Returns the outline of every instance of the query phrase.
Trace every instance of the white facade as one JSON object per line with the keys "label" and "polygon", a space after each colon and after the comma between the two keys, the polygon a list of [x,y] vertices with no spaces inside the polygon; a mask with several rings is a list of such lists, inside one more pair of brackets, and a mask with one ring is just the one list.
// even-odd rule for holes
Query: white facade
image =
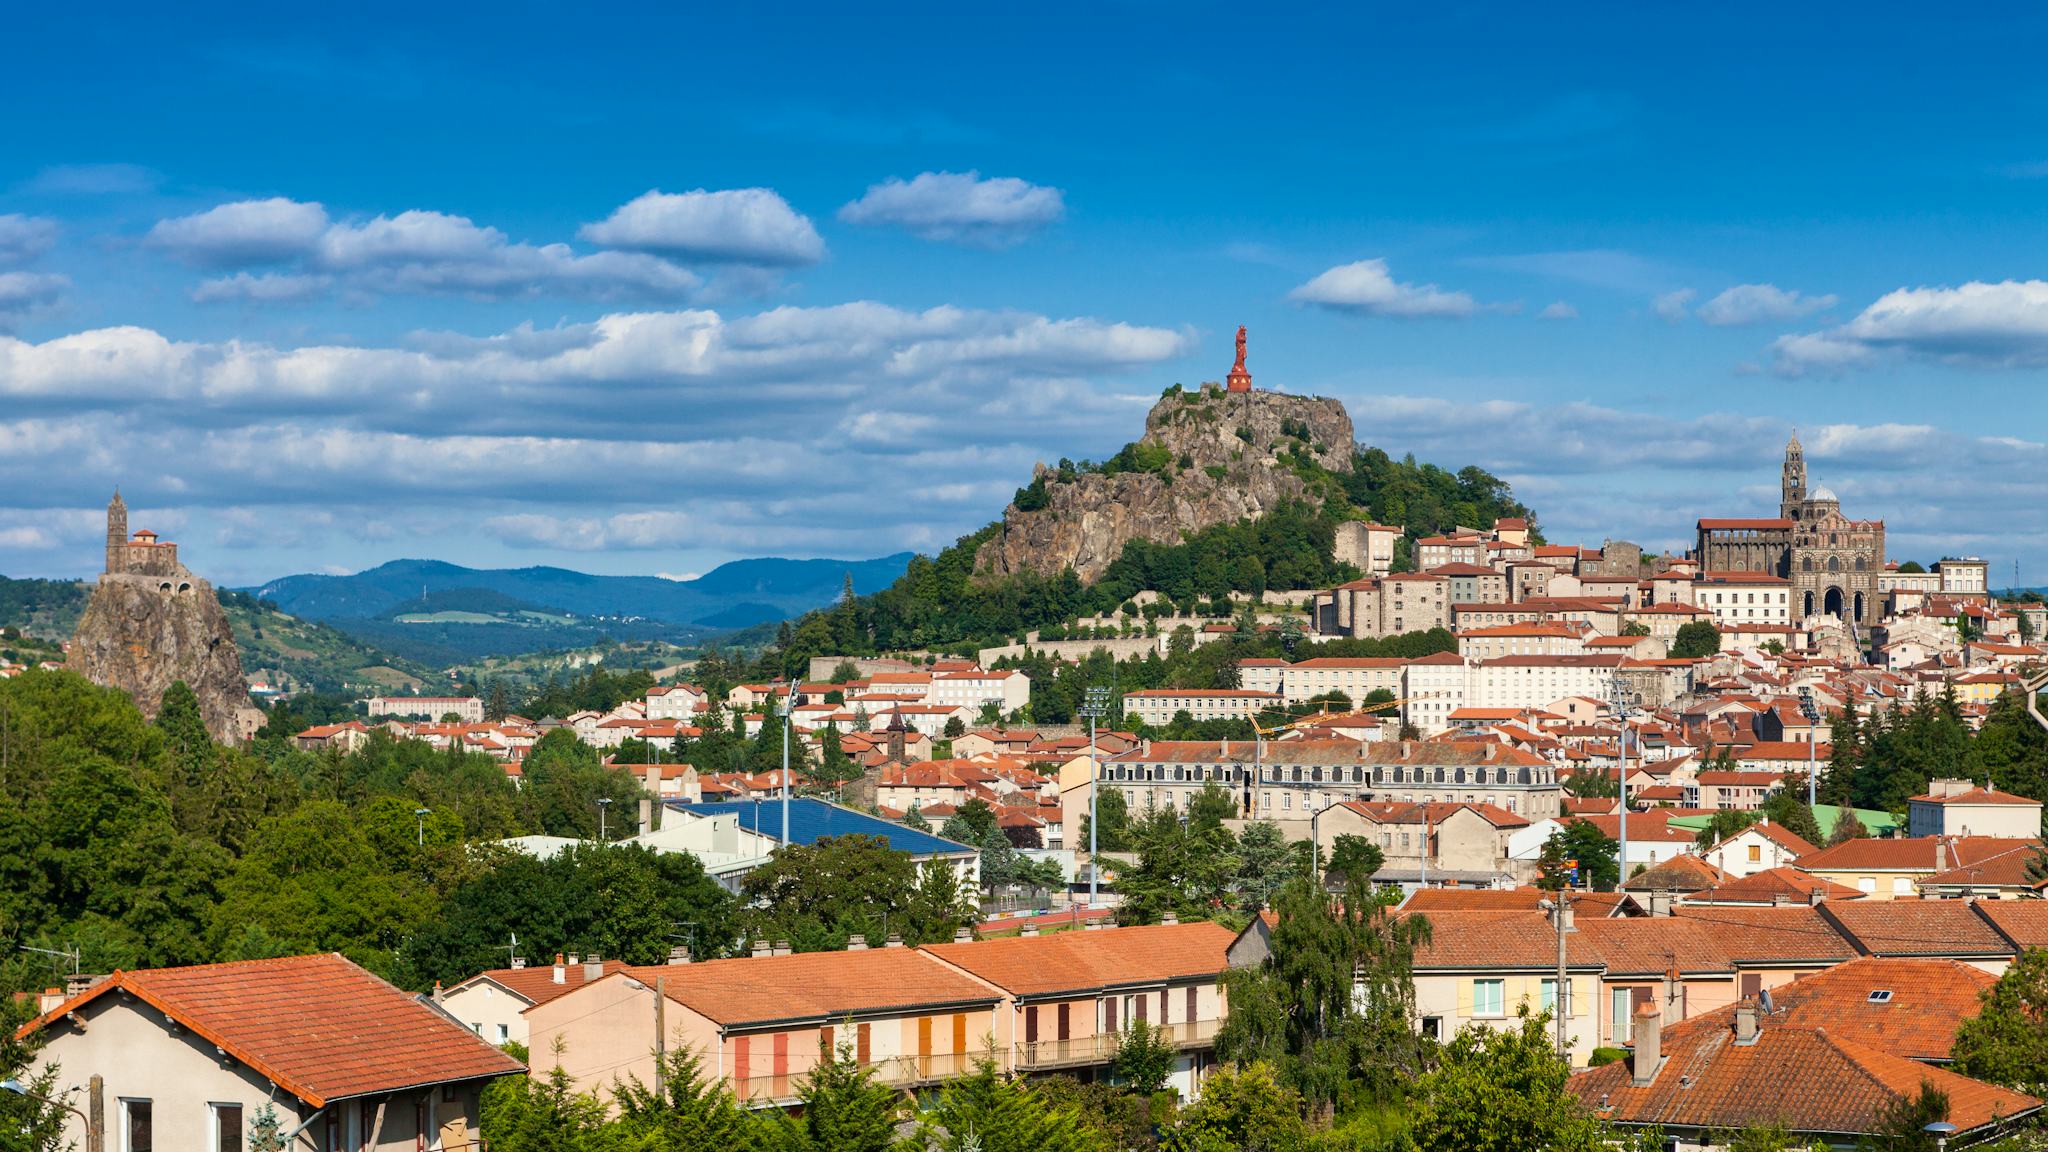
{"label": "white facade", "polygon": [[1724,581],[1704,578],[1694,582],[1692,604],[1712,612],[1717,629],[1725,629],[1734,625],[1765,624],[1789,625],[1792,618],[1790,582],[1779,579],[1747,579]]}
{"label": "white facade", "polygon": [[1134,717],[1154,726],[1170,723],[1179,712],[1186,710],[1194,720],[1227,719],[1249,719],[1262,709],[1281,706],[1283,698],[1277,694],[1241,689],[1158,689],[1128,692],[1124,697],[1124,712],[1127,717]]}
{"label": "white facade", "polygon": [[379,697],[370,698],[367,702],[368,714],[372,717],[395,717],[435,721],[452,713],[461,723],[481,723],[485,720],[483,700],[476,697]]}

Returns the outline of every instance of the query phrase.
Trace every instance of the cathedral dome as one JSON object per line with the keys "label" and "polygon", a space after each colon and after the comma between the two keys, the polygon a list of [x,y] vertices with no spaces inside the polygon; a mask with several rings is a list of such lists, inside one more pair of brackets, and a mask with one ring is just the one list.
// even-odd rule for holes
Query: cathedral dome
{"label": "cathedral dome", "polygon": [[1827,502],[1839,504],[1839,499],[1833,491],[1824,485],[1820,485],[1813,492],[1810,499],[1814,502]]}

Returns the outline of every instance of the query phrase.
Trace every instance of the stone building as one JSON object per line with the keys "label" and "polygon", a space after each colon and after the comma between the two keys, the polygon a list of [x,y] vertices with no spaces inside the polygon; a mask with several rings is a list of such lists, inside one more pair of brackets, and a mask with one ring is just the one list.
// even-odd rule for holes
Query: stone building
{"label": "stone building", "polygon": [[1809,491],[1803,447],[1795,434],[1788,443],[1781,471],[1781,504],[1779,517],[1742,519],[1707,518],[1699,520],[1696,556],[1701,571],[1762,573],[1790,580],[1793,617],[1834,616],[1865,630],[1881,621],[1884,606],[1877,582],[1885,567],[1884,524],[1882,520],[1854,520],[1843,516],[1838,497],[1824,485]]}

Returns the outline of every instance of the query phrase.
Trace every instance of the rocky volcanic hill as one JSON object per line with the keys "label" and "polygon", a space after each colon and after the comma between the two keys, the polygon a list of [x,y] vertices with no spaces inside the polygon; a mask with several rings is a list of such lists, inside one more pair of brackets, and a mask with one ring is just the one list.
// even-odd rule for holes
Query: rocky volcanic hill
{"label": "rocky volcanic hill", "polygon": [[1262,516],[1283,500],[1306,496],[1309,487],[1283,457],[1307,457],[1329,472],[1349,472],[1355,448],[1350,417],[1338,400],[1261,391],[1229,392],[1211,382],[1195,393],[1173,388],[1149,412],[1143,437],[1100,470],[1063,473],[1039,464],[1031,486],[1006,510],[998,534],[981,545],[975,557],[976,574],[994,577],[1025,571],[1050,576],[1071,565],[1082,580],[1091,583],[1117,558],[1128,540],[1177,543],[1185,532]]}
{"label": "rocky volcanic hill", "polygon": [[69,664],[95,682],[126,690],[146,716],[154,717],[170,684],[181,679],[197,695],[207,728],[217,741],[230,742],[240,738],[238,714],[252,707],[228,617],[207,582],[189,576],[166,589],[158,579],[117,574],[101,576],[83,613],[69,653]]}

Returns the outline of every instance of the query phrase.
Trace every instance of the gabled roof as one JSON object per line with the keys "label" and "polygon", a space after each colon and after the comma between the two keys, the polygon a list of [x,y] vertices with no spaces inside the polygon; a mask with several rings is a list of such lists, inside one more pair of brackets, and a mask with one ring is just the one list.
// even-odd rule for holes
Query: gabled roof
{"label": "gabled roof", "polygon": [[1726,874],[1692,853],[1681,853],[1632,877],[1621,886],[1629,892],[1649,891],[1705,891],[1726,881]]}
{"label": "gabled roof", "polygon": [[[483,981],[492,983],[532,1005],[541,1004],[582,986],[585,982],[586,965],[582,963],[570,964],[564,963],[562,982],[555,983],[553,965],[533,966],[487,970],[444,990],[451,994]],[[629,967],[619,960],[604,960],[601,964],[603,976]]]}
{"label": "gabled roof", "polygon": [[1688,903],[1764,905],[1809,902],[1815,892],[1827,900],[1861,899],[1866,895],[1858,890],[1811,875],[1792,867],[1777,867],[1732,880],[1687,898]]}
{"label": "gabled roof", "polygon": [[1017,996],[1030,997],[1217,976],[1227,968],[1227,951],[1237,934],[1213,921],[1168,925],[1133,926],[925,946],[923,950]]}
{"label": "gabled roof", "polygon": [[682,1004],[715,1023],[732,1028],[780,1023],[836,1020],[855,1015],[896,1012],[914,1008],[989,1003],[1000,998],[994,989],[941,963],[916,948],[884,947],[848,952],[795,953],[781,956],[758,956],[632,969],[611,979],[629,976],[651,987],[662,980],[668,998]]}
{"label": "gabled roof", "polygon": [[[1824,1028],[1842,1038],[1915,1060],[1940,1061],[1949,1059],[1958,1026],[1982,1012],[1982,993],[1996,983],[1996,978],[1982,969],[1956,960],[1864,957],[1804,976],[1772,990],[1769,1022]],[[1732,1024],[1732,1006],[1723,1010]]]}
{"label": "gabled roof", "polygon": [[1711,905],[1680,904],[1673,909],[1673,917],[1699,924],[1740,967],[1787,965],[1833,964],[1852,958],[1858,953],[1843,934],[1815,908],[1802,905],[1775,907],[1735,907]]}
{"label": "gabled roof", "polygon": [[1800,859],[1799,866],[1806,871],[1880,871],[1933,872],[1975,865],[1989,858],[2036,841],[1987,837],[1930,837],[1909,838],[1855,838],[1826,848]]}
{"label": "gabled roof", "polygon": [[1915,803],[1941,805],[1955,804],[1988,805],[2041,806],[2040,801],[1983,787],[1977,787],[1962,792],[1943,795],[1924,794],[1911,797],[1910,802]]}
{"label": "gabled roof", "polygon": [[[1555,970],[1557,934],[1547,912],[1533,910],[1463,911],[1412,913],[1425,916],[1431,927],[1430,941],[1416,950],[1413,967],[1417,971],[1437,969],[1464,970]],[[1604,961],[1588,934],[1575,931],[1566,935],[1567,965],[1571,969],[1598,970]]]}
{"label": "gabled roof", "polygon": [[1595,950],[1604,959],[1609,977],[1658,976],[1673,968],[1687,975],[1719,974],[1733,977],[1736,964],[1711,935],[1695,923],[1668,917],[1593,919],[1578,917],[1574,921],[1577,931],[1586,935]]}
{"label": "gabled roof", "polygon": [[1731,1027],[1686,1027],[1719,1020],[1719,1013],[1672,1026],[1661,1040],[1665,1058],[1649,1086],[1634,1087],[1629,1060],[1580,1073],[1568,1083],[1571,1091],[1610,1120],[1626,1124],[1723,1131],[1776,1123],[1795,1133],[1870,1134],[1878,1130],[1882,1113],[1898,1099],[1919,1093],[1923,1081],[1949,1096],[1951,1122],[1965,1132],[2039,1110],[2036,1099],[1837,1037],[1819,1028],[1764,1024],[1753,1044],[1738,1044]]}
{"label": "gabled roof", "polygon": [[1821,910],[1863,954],[1883,956],[2009,957],[2015,954],[2013,946],[1976,912],[1974,899],[1934,900],[1897,899],[1884,901],[1861,901],[1838,905],[1823,904]]}
{"label": "gabled roof", "polygon": [[42,1027],[55,1031],[70,1026],[64,1019],[117,990],[149,1005],[313,1107],[325,1107],[330,1101],[438,1084],[524,1073],[524,1066],[456,1022],[336,953],[116,973],[26,1025],[15,1034],[21,1038]]}

